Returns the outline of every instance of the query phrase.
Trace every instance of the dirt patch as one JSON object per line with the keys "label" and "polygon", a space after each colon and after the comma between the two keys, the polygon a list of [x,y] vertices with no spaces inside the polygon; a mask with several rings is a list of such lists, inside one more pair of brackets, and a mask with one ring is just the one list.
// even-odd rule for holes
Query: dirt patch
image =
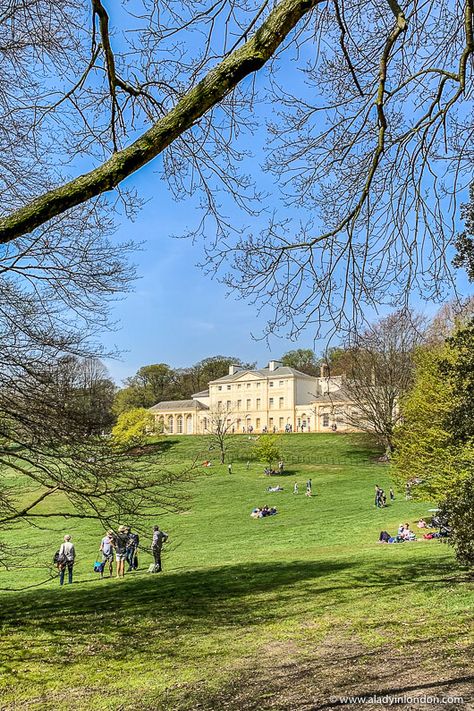
{"label": "dirt patch", "polygon": [[[463,711],[474,708],[474,677],[468,661],[453,666],[451,659],[429,643],[418,645],[416,650],[406,649],[399,651],[387,648],[369,651],[356,641],[337,642],[329,638],[309,655],[301,656],[293,644],[274,644],[242,670],[218,692],[212,693],[204,680],[198,684],[170,689],[165,699],[151,705],[140,706],[141,710],[180,711],[314,711],[347,708],[356,709],[415,709],[419,711]],[[357,698],[350,702],[346,697],[365,697],[365,701]]]}

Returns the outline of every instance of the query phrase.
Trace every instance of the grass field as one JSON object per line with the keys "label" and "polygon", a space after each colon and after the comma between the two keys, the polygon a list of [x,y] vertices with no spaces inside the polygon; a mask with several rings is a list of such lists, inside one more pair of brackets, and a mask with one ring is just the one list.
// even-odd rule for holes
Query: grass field
{"label": "grass field", "polygon": [[[376,463],[376,455],[359,436],[292,435],[282,438],[289,475],[266,478],[262,466],[250,460],[249,442],[244,437],[234,437],[232,476],[225,466],[214,465],[189,485],[189,509],[180,514],[162,515],[159,522],[171,537],[164,556],[165,573],[153,576],[145,572],[152,557],[144,550],[140,557],[140,569],[121,580],[99,580],[91,571],[102,532],[92,523],[56,523],[56,531],[18,529],[15,539],[44,545],[44,554],[38,554],[38,566],[0,574],[2,617],[0,661],[2,709],[156,709],[160,710],[223,709],[339,709],[342,695],[424,695],[464,698],[464,707],[472,700],[472,653],[469,648],[473,588],[466,573],[457,567],[450,546],[434,541],[381,546],[377,542],[380,529],[395,531],[399,523],[427,516],[432,504],[408,502],[398,493],[394,503],[381,511],[373,508],[373,485],[390,486],[390,468]],[[76,583],[60,589],[56,580],[43,584],[42,556],[47,563],[66,532],[72,533],[77,550]],[[202,439],[190,437],[175,441],[169,453],[179,464],[206,450]],[[278,516],[253,521],[249,516],[252,507],[266,503],[278,506]],[[415,708],[459,708],[462,704],[441,702]],[[312,477],[314,497],[303,496],[306,478]],[[265,493],[269,483],[283,485],[283,493]],[[292,495],[294,480],[300,482],[300,495]],[[36,585],[19,593],[5,589]]]}

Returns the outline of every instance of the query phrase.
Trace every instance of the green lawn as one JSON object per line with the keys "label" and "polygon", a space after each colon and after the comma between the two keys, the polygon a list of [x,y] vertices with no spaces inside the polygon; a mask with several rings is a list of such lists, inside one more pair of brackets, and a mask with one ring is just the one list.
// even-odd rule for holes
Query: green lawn
{"label": "green lawn", "polygon": [[[380,529],[395,530],[401,521],[415,522],[432,504],[406,502],[398,491],[395,503],[380,511],[373,507],[374,484],[389,488],[391,474],[359,436],[293,435],[282,438],[289,475],[269,479],[262,474],[263,467],[251,460],[251,444],[245,436],[233,438],[233,474],[216,464],[189,484],[189,511],[161,516],[159,522],[171,536],[164,558],[165,573],[153,577],[145,572],[152,557],[142,551],[140,570],[121,580],[99,580],[91,571],[102,532],[92,523],[56,523],[57,532],[22,528],[15,533],[16,542],[39,546],[36,566],[0,574],[0,588],[37,585],[21,592],[2,592],[1,709],[192,709],[299,709],[332,708],[332,694],[402,693],[470,694],[468,635],[472,587],[465,572],[458,570],[450,547],[436,541],[389,545],[377,544]],[[60,589],[56,580],[37,586],[46,576],[44,567],[66,531],[72,533],[78,554],[74,585]],[[199,453],[207,459],[206,444],[201,438],[174,439],[170,454],[177,465]],[[266,503],[278,506],[278,516],[253,521],[249,516],[252,507]],[[311,476],[315,497],[304,497],[304,483]],[[269,483],[284,486],[282,493],[265,493]],[[292,495],[294,480],[300,482],[300,495]]]}

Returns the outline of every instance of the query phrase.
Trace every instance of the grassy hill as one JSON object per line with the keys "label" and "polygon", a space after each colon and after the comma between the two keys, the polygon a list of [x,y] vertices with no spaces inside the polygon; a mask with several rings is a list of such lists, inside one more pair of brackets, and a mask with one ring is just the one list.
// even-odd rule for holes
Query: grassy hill
{"label": "grassy hill", "polygon": [[[171,536],[164,557],[165,573],[151,576],[145,572],[152,557],[144,550],[140,556],[140,569],[121,580],[100,579],[91,571],[102,532],[91,522],[56,522],[56,532],[18,528],[15,541],[41,547],[37,566],[0,574],[0,588],[34,586],[21,592],[0,592],[2,619],[0,661],[2,709],[181,709],[306,709],[339,708],[339,695],[430,694],[440,697],[469,695],[473,683],[469,673],[468,627],[472,588],[465,573],[456,566],[451,548],[434,540],[387,546],[377,543],[380,529],[395,531],[399,523],[427,516],[430,503],[406,502],[399,491],[394,503],[381,511],[373,507],[374,484],[389,488],[390,473],[360,436],[292,435],[282,438],[289,474],[269,479],[263,475],[261,465],[251,460],[251,442],[240,436],[233,440],[233,474],[215,463],[188,486],[189,506],[183,513],[162,515],[158,522]],[[72,533],[78,554],[74,585],[60,589],[56,580],[44,583],[43,561],[49,561],[64,532]],[[211,458],[205,439],[189,437],[171,441],[170,456],[178,466],[195,457]],[[278,506],[279,515],[256,521],[249,516],[252,507],[266,503]],[[312,477],[314,497],[303,496],[306,478]],[[267,494],[266,486],[279,483],[285,491]],[[300,495],[291,493],[296,480],[300,485]]]}

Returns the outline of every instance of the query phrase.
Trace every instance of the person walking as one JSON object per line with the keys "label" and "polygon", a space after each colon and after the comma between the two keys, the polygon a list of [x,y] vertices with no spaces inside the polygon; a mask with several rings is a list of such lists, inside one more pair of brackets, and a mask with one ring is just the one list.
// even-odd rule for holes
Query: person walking
{"label": "person walking", "polygon": [[284,463],[281,459],[279,462],[279,473],[282,474],[283,474],[284,468]]}
{"label": "person walking", "polygon": [[231,474],[232,474],[232,465],[233,464],[229,463],[227,469],[228,467],[228,473]]}
{"label": "person walking", "polygon": [[126,551],[126,559],[128,563],[128,572],[129,572],[137,568],[138,566],[137,552],[139,544],[139,535],[136,533],[132,533],[129,528],[129,537],[127,546]]}
{"label": "person walking", "polygon": [[293,494],[297,494],[299,493],[298,484],[296,481],[294,484],[293,490]]}
{"label": "person walking", "polygon": [[161,554],[163,545],[168,539],[168,534],[161,530],[158,525],[155,525],[153,529],[152,551],[154,558],[154,566],[153,573],[162,572]]}
{"label": "person walking", "polygon": [[306,489],[310,491],[310,496],[312,492],[312,482],[311,478],[307,481],[306,485]]}
{"label": "person walking", "polygon": [[71,535],[68,534],[64,536],[64,541],[59,550],[58,562],[59,568],[59,577],[60,587],[64,584],[65,571],[68,570],[68,584],[72,584],[73,580],[73,569],[75,558],[75,550],[74,546],[71,542]]}
{"label": "person walking", "polygon": [[375,485],[375,505],[378,509],[380,506],[380,494],[381,490],[379,486],[377,485]]}
{"label": "person walking", "polygon": [[389,491],[390,501],[393,502],[395,498],[394,492],[392,487],[390,487]]}
{"label": "person walking", "polygon": [[125,571],[125,564],[127,552],[127,548],[129,537],[129,533],[130,529],[126,526],[122,525],[118,528],[118,531],[115,537],[116,569],[116,578],[124,577]]}
{"label": "person walking", "polygon": [[107,564],[109,568],[109,576],[112,577],[113,573],[114,542],[114,533],[110,529],[102,539],[100,546],[100,551],[102,555],[102,560],[103,568],[101,574],[101,578],[105,577],[104,576],[104,571]]}

